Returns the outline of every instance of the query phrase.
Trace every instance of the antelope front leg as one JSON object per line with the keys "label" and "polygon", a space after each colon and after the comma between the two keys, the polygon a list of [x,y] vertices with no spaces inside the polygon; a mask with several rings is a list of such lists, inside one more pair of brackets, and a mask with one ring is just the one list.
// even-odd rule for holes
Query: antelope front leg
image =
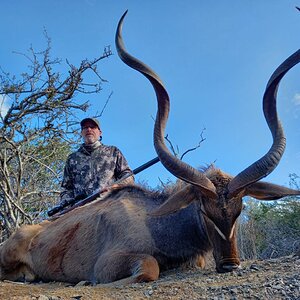
{"label": "antelope front leg", "polygon": [[121,252],[111,252],[100,256],[94,268],[94,277],[96,282],[101,284],[106,283],[110,283],[113,285],[124,285],[141,282],[146,282],[150,281],[157,280],[159,275],[159,266],[157,260],[153,256],[145,254],[140,254]]}

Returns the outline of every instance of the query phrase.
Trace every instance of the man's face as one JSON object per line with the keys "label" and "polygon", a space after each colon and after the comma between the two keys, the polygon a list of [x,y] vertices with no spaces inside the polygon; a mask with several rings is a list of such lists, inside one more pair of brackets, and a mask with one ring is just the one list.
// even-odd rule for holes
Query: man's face
{"label": "man's face", "polygon": [[92,144],[99,140],[100,137],[102,133],[101,131],[94,122],[86,121],[82,127],[82,129],[81,134],[84,140],[85,144]]}

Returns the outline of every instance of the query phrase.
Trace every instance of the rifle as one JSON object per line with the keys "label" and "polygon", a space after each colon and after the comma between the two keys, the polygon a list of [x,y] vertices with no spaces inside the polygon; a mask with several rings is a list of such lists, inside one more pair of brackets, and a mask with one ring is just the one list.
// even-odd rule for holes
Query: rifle
{"label": "rifle", "polygon": [[[64,205],[60,205],[56,206],[47,212],[48,216],[50,217],[58,213],[60,214],[58,216],[62,215],[76,208],[84,205],[91,202],[99,197],[100,195],[108,190],[110,186],[105,188],[97,190],[95,192],[81,200],[77,198],[73,199],[68,203]],[[133,175],[135,175],[155,164],[159,161],[159,160],[158,156],[133,170],[132,174],[128,174],[125,176],[114,182],[113,185],[120,183],[124,180],[128,178]],[[70,206],[71,204],[71,207],[66,208],[66,206]]]}

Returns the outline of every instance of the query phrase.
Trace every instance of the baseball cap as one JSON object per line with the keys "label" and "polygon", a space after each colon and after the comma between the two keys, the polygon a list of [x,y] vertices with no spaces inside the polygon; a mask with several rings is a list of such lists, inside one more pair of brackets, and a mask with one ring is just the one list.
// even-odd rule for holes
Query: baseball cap
{"label": "baseball cap", "polygon": [[89,121],[90,122],[94,123],[100,130],[100,122],[95,118],[86,118],[84,119],[80,122],[81,128],[84,127],[84,124]]}

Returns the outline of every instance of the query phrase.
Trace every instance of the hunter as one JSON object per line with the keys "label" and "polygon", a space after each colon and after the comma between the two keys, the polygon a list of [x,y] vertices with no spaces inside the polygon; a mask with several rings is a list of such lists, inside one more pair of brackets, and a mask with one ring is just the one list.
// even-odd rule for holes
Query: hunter
{"label": "hunter", "polygon": [[[62,191],[60,195],[60,206],[67,207],[70,203],[74,204],[74,198],[76,202],[85,198],[97,190],[108,190],[121,185],[134,184],[134,175],[121,151],[116,146],[109,146],[102,144],[102,133],[99,121],[94,118],[85,118],[80,122],[81,128],[81,135],[84,142],[77,151],[69,155],[66,162],[62,184]],[[124,177],[128,177],[117,184],[113,183]]]}

